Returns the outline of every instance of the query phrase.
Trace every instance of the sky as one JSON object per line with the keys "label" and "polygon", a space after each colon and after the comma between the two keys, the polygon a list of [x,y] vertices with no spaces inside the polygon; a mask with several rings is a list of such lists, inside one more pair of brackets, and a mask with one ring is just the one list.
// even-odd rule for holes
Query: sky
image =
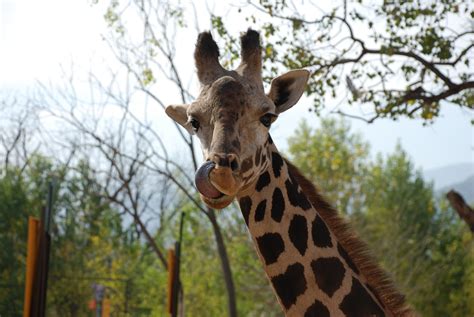
{"label": "sky", "polygon": [[[46,81],[58,79],[61,68],[73,61],[75,66],[80,69],[89,69],[94,66],[92,61],[105,60],[111,55],[101,36],[107,30],[103,18],[104,9],[102,5],[93,5],[88,1],[32,0],[0,0],[0,91],[27,91],[38,81]],[[426,170],[448,165],[465,162],[474,162],[474,131],[470,122],[474,117],[474,113],[446,104],[435,123],[424,127],[422,121],[405,119],[394,122],[390,120],[379,120],[369,125],[359,120],[350,120],[354,131],[360,132],[371,145],[372,153],[392,153],[398,141],[408,153],[417,167]],[[298,104],[279,118],[271,132],[280,148],[285,148],[287,139],[294,131],[300,121],[305,117],[317,127],[319,121],[307,112],[311,101],[304,97]],[[187,66],[192,64],[192,49],[180,51],[179,56]],[[193,32],[193,39],[184,34],[180,35],[191,49],[195,40]],[[175,96],[166,96],[165,100],[172,100]],[[202,23],[200,27],[206,30],[206,23]],[[169,93],[164,88],[163,94]]]}

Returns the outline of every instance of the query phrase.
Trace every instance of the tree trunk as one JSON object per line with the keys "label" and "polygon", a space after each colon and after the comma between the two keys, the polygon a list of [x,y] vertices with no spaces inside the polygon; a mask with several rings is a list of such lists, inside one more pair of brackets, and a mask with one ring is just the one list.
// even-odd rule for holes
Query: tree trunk
{"label": "tree trunk", "polygon": [[462,219],[467,223],[470,228],[471,232],[473,232],[474,234],[474,210],[468,205],[460,194],[453,190],[451,190],[446,196],[449,201],[451,205],[456,211],[460,217]]}
{"label": "tree trunk", "polygon": [[217,246],[218,253],[221,261],[221,266],[226,287],[228,298],[228,309],[230,317],[237,317],[236,296],[232,273],[225,245],[219,224],[218,225],[214,210],[209,209],[207,213],[211,222],[213,229]]}

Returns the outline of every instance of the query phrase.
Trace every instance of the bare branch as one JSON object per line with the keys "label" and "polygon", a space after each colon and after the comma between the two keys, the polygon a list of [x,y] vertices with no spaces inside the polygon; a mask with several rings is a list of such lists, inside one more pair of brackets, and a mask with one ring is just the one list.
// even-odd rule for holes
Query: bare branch
{"label": "bare branch", "polygon": [[378,114],[368,119],[364,117],[350,114],[344,112],[340,110],[336,110],[331,112],[331,113],[338,114],[346,117],[363,121],[369,124],[373,123],[380,115]]}

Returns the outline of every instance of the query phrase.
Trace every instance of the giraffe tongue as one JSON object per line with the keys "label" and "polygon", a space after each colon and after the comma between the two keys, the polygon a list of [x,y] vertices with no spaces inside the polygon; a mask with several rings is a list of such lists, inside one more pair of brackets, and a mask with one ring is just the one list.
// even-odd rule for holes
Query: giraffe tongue
{"label": "giraffe tongue", "polygon": [[202,195],[208,198],[215,199],[221,197],[223,194],[214,187],[211,183],[209,179],[209,174],[215,167],[215,163],[211,161],[207,161],[196,171],[195,178],[195,183],[198,190]]}

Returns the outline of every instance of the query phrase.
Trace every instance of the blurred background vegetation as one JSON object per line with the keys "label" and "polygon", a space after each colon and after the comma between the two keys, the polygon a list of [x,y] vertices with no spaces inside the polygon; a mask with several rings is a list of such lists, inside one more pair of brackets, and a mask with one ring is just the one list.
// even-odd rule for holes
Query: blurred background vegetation
{"label": "blurred background vegetation", "polygon": [[[389,272],[413,305],[425,316],[470,316],[474,310],[474,244],[470,230],[451,208],[443,196],[436,195],[431,184],[423,179],[401,147],[386,157],[370,158],[369,146],[361,136],[352,132],[347,121],[324,118],[321,128],[313,129],[304,121],[289,142],[289,152],[285,154],[296,163],[306,175],[323,189],[329,199],[348,217],[381,263]],[[94,282],[106,285],[115,315],[164,315],[166,304],[166,285],[167,273],[134,224],[124,221],[122,209],[109,201],[103,185],[87,163],[82,161],[67,167],[51,158],[34,154],[25,166],[10,165],[1,169],[0,188],[1,223],[0,239],[2,255],[0,265],[2,280],[0,308],[3,315],[16,316],[22,310],[27,224],[27,215],[35,215],[44,204],[47,181],[53,177],[56,181],[55,206],[48,301],[48,316],[84,316],[88,314],[87,304],[93,297],[91,286]],[[153,238],[159,246],[169,244],[177,238],[177,217],[170,216],[178,209],[187,213],[183,240],[182,280],[186,313],[192,316],[209,316],[226,315],[226,292],[210,224],[195,207],[183,200],[182,204],[160,211],[169,219],[154,233]],[[228,252],[237,293],[238,313],[243,316],[282,315],[258,260],[239,210],[234,206],[219,213],[219,223]]]}
{"label": "blurred background vegetation", "polygon": [[[258,259],[238,207],[234,205],[222,211],[211,210],[201,203],[191,181],[201,156],[196,141],[181,130],[172,126],[162,112],[170,93],[175,103],[190,103],[197,92],[186,82],[191,66],[191,51],[184,55],[187,64],[180,68],[179,43],[176,37],[193,27],[187,19],[189,12],[196,14],[196,7],[172,1],[137,1],[125,2],[115,1],[94,3],[91,10],[102,10],[110,31],[104,37],[117,63],[106,74],[90,71],[84,78],[66,70],[60,83],[39,82],[32,92],[2,91],[0,110],[0,316],[21,316],[23,301],[28,215],[38,216],[45,204],[48,182],[55,184],[47,310],[47,316],[88,316],[94,313],[87,307],[93,298],[92,284],[105,285],[113,316],[165,316],[167,281],[166,252],[178,238],[180,212],[185,212],[181,272],[186,316],[234,316],[233,307],[239,316],[282,316],[281,312]],[[445,198],[445,191],[437,191],[399,144],[391,154],[374,153],[363,136],[350,128],[355,117],[369,122],[405,117],[427,124],[436,120],[441,108],[451,104],[473,111],[472,37],[474,33],[472,4],[462,1],[413,1],[375,6],[369,1],[345,1],[320,9],[310,1],[302,8],[290,1],[259,0],[232,4],[230,12],[243,16],[249,25],[262,31],[266,81],[287,68],[310,67],[314,72],[307,92],[316,114],[322,114],[326,100],[342,96],[338,102],[366,107],[369,111],[354,117],[339,109],[322,115],[316,128],[314,113],[309,113],[283,147],[284,153],[352,223],[413,306],[424,316],[474,316],[474,242],[472,233]],[[228,31],[227,17],[210,13],[208,17],[227,66],[235,64],[239,49],[237,35]],[[349,42],[339,48],[341,35]],[[447,23],[459,16],[455,26]],[[470,19],[470,28],[460,23]],[[315,12],[312,20],[305,15]]]}

